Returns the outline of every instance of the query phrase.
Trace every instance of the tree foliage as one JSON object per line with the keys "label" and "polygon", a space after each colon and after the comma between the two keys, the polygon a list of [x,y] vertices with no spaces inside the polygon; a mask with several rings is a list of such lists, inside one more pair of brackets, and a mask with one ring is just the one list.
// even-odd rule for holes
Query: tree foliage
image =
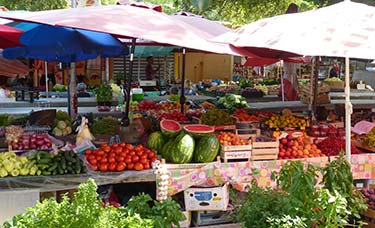
{"label": "tree foliage", "polygon": [[7,9],[12,10],[19,10],[36,11],[45,10],[56,9],[67,8],[70,3],[70,1],[66,0],[0,0],[0,5],[5,6]]}

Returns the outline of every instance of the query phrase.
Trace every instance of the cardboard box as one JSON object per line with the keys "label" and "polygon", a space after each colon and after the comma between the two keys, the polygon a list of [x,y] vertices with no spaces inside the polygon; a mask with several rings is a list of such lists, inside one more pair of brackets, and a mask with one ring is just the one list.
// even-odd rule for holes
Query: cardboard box
{"label": "cardboard box", "polygon": [[193,217],[192,222],[195,227],[199,226],[210,225],[223,224],[230,223],[232,222],[231,215],[231,211],[196,211],[198,212],[193,212],[192,217]]}
{"label": "cardboard box", "polygon": [[184,195],[185,207],[187,211],[199,211],[216,210],[220,210],[224,211],[227,209],[229,202],[229,186],[230,185],[226,184],[222,187],[202,188],[190,188],[184,191]]}

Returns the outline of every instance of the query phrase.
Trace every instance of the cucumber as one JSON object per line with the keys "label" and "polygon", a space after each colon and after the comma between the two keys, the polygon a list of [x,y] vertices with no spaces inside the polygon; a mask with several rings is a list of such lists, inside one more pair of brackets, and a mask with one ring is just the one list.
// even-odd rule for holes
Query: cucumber
{"label": "cucumber", "polygon": [[53,170],[52,173],[52,175],[57,175],[57,170]]}
{"label": "cucumber", "polygon": [[43,152],[39,152],[40,156],[41,159],[46,158],[52,159],[54,156],[54,155],[47,152],[41,151]]}
{"label": "cucumber", "polygon": [[63,170],[66,170],[67,166],[66,168],[66,161],[64,157],[61,157],[61,166]]}
{"label": "cucumber", "polygon": [[35,154],[33,155],[28,156],[28,159],[31,160],[35,160],[37,157],[37,155]]}
{"label": "cucumber", "polygon": [[53,172],[55,169],[56,171],[56,169],[58,165],[57,163],[55,163],[51,164],[51,165],[48,169],[48,171]]}
{"label": "cucumber", "polygon": [[79,162],[75,163],[75,170],[77,174],[80,174],[81,172],[81,166]]}
{"label": "cucumber", "polygon": [[60,163],[57,167],[57,170],[58,174],[62,175],[63,173],[64,175],[64,170],[62,168]]}
{"label": "cucumber", "polygon": [[40,170],[39,169],[36,173],[36,175],[40,176],[42,171]]}
{"label": "cucumber", "polygon": [[26,168],[29,169],[36,164],[36,161],[34,160],[32,161],[31,162],[27,164]]}
{"label": "cucumber", "polygon": [[42,171],[42,175],[47,176],[51,175],[51,172],[49,171]]}
{"label": "cucumber", "polygon": [[37,164],[48,164],[52,162],[52,159],[46,158],[42,159],[41,159],[37,161]]}
{"label": "cucumber", "polygon": [[49,168],[50,166],[47,164],[39,164],[37,165],[39,170],[44,170]]}

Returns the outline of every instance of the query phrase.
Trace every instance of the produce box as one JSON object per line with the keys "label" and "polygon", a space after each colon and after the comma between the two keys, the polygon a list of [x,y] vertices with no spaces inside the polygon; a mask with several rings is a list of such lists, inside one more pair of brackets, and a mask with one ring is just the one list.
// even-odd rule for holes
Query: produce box
{"label": "produce box", "polygon": [[228,160],[240,160],[249,159],[251,155],[251,151],[252,147],[251,145],[247,145],[231,146],[225,146],[221,145],[220,148],[220,155],[224,162],[228,162]]}
{"label": "produce box", "polygon": [[236,129],[236,125],[227,125],[223,126],[213,126],[215,127],[215,131],[230,130],[234,130]]}
{"label": "produce box", "polygon": [[261,131],[259,131],[261,130],[256,128],[252,128],[250,129],[238,129],[236,130],[236,134],[242,138],[248,140],[248,139],[255,140],[257,139],[255,138],[259,136]]}
{"label": "produce box", "polygon": [[192,221],[194,226],[200,226],[213,225],[230,223],[232,222],[231,215],[231,211],[198,211],[192,213]]}
{"label": "produce box", "polygon": [[260,122],[256,121],[236,121],[236,128],[239,129],[258,128],[260,128]]}
{"label": "produce box", "polygon": [[365,213],[364,211],[363,217],[364,215],[364,219],[368,224],[363,227],[370,228],[375,228],[375,210],[369,208]]}
{"label": "produce box", "polygon": [[229,186],[230,185],[226,184],[220,187],[204,188],[190,188],[184,191],[184,195],[185,207],[187,211],[196,211],[215,210],[219,210],[223,211],[227,210],[229,202]]}
{"label": "produce box", "polygon": [[345,86],[345,82],[343,81],[325,81],[324,83],[328,85],[331,91],[334,90],[343,90]]}
{"label": "produce box", "polygon": [[258,140],[261,139],[262,141],[253,141],[252,144],[251,158],[250,159],[254,161],[259,160],[276,160],[278,156],[279,150],[279,141],[277,140],[275,141],[270,138],[266,137],[258,137]]}

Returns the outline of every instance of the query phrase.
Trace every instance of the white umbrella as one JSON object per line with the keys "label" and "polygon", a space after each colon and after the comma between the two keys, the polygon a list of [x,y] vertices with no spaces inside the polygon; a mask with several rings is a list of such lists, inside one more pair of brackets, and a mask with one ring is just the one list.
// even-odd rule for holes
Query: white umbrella
{"label": "white umbrella", "polygon": [[301,13],[283,15],[265,19],[244,26],[232,32],[227,33],[215,38],[215,41],[229,43],[238,47],[243,47],[261,56],[267,56],[269,53],[280,56],[289,56],[295,54],[310,56],[327,56],[346,57],[345,89],[346,127],[346,149],[348,161],[350,158],[350,116],[352,112],[352,106],[350,102],[349,69],[349,58],[375,59],[375,8],[364,4],[355,3],[347,0],[346,1],[330,6],[319,9]]}

